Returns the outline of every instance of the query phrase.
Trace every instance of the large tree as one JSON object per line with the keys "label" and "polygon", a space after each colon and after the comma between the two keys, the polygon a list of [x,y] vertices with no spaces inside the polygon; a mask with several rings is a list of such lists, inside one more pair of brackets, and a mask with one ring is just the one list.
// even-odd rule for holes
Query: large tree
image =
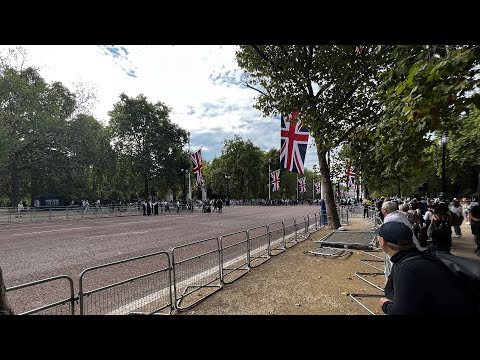
{"label": "large tree", "polygon": [[[435,163],[438,175],[440,172],[438,139],[442,131],[448,131],[452,139],[456,139],[456,133],[469,121],[468,114],[480,101],[478,82],[480,63],[480,46],[451,46],[447,45],[417,46],[396,46],[388,54],[388,62],[390,66],[382,71],[375,97],[382,107],[382,112],[377,121],[360,128],[354,133],[350,142],[351,152],[362,172],[362,178],[367,181],[372,188],[376,187],[380,190],[385,186],[384,182],[396,181],[405,188],[407,195],[411,195],[419,185],[425,182],[440,189],[431,163]],[[423,172],[423,180],[416,176]]]}
{"label": "large tree", "polygon": [[178,186],[178,173],[185,161],[185,153],[182,149],[188,140],[187,132],[169,120],[170,108],[160,102],[153,104],[147,101],[146,97],[142,94],[132,98],[122,93],[118,102],[114,104],[113,110],[109,112],[111,118],[110,122],[113,132],[116,149],[122,154],[133,158],[135,170],[143,180],[144,187],[143,195],[146,200],[151,192],[151,181],[155,180]]}
{"label": "large tree", "polygon": [[245,141],[239,135],[235,135],[232,140],[225,140],[221,158],[211,162],[210,170],[206,172],[206,181],[208,185],[211,182],[216,193],[226,193],[227,180],[229,182],[228,187],[228,192],[231,198],[240,199],[248,199],[257,198],[261,192],[262,186],[267,181],[261,182],[262,174],[261,172],[264,165],[264,159],[262,151],[249,140]]}
{"label": "large tree", "polygon": [[0,69],[0,129],[3,144],[0,157],[5,160],[2,172],[8,174],[10,204],[14,206],[20,199],[29,193],[28,175],[35,169],[39,174],[51,172],[55,173],[55,160],[66,153],[66,122],[75,109],[75,96],[58,81],[51,84],[46,83],[36,70],[30,67],[18,70],[8,66]]}
{"label": "large tree", "polygon": [[305,45],[263,46],[241,46],[236,55],[238,63],[247,72],[246,80],[247,86],[258,91],[256,107],[266,115],[288,114],[294,111],[300,111],[302,121],[308,128],[316,143],[320,174],[325,192],[328,216],[332,219],[331,227],[337,228],[341,225],[336,211],[330,173],[326,158],[328,151],[340,145],[359,127],[375,121],[380,111],[378,102],[372,99],[376,89],[379,72],[387,66],[386,61],[390,47],[366,46],[327,46]]}

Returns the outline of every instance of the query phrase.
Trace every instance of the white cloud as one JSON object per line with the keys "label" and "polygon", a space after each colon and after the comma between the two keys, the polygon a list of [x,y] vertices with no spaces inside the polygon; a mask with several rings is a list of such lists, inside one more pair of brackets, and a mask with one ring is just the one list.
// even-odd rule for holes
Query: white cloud
{"label": "white cloud", "polygon": [[[263,150],[280,147],[280,126],[278,120],[262,117],[261,113],[253,108],[256,91],[239,86],[243,72],[236,64],[235,56],[236,46],[208,46],[204,45],[190,46],[153,45],[145,46],[132,45],[78,46],[51,46],[37,45],[24,47],[27,51],[27,65],[39,67],[41,75],[48,81],[60,81],[70,88],[74,83],[83,82],[95,87],[98,101],[93,113],[101,121],[108,122],[108,113],[123,91],[129,96],[136,96],[142,93],[152,102],[160,101],[172,108],[171,120],[191,133],[191,149],[203,147],[202,155],[208,161],[221,154],[224,139],[232,139],[234,134],[238,134],[245,140],[249,139]],[[316,151],[314,147],[308,147],[306,158],[306,167],[310,169],[317,163]],[[228,76],[220,77],[225,72]]]}

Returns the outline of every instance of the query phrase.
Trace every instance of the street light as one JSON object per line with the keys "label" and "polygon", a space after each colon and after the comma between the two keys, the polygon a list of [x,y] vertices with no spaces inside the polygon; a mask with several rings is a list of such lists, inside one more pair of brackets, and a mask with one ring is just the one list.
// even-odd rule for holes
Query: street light
{"label": "street light", "polygon": [[445,163],[446,159],[446,146],[449,140],[448,133],[448,132],[445,128],[442,132],[442,135],[439,141],[439,143],[442,147],[442,191],[439,197],[442,200],[446,200],[447,196],[446,189],[446,167]]}
{"label": "street light", "polygon": [[224,174],[227,184],[227,198],[229,198],[229,179],[232,177],[226,173]]}
{"label": "street light", "polygon": [[183,197],[185,203],[186,201],[186,175],[188,172],[188,170],[182,168],[181,170],[183,174]]}

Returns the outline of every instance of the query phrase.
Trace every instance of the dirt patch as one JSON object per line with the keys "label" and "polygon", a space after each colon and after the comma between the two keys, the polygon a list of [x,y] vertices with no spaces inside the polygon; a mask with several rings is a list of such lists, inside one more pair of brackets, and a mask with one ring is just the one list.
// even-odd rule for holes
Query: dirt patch
{"label": "dirt patch", "polygon": [[[352,250],[352,255],[339,257],[325,257],[305,254],[306,251],[319,249],[320,244],[313,242],[330,233],[331,229],[322,229],[310,235],[308,239],[297,244],[260,265],[250,270],[247,274],[230,284],[225,285],[222,289],[189,310],[179,314],[187,314],[244,315],[248,314],[265,315],[269,314],[282,315],[337,315],[370,314],[349,297],[349,293],[370,293],[381,294],[381,292],[356,276],[354,272],[374,272],[378,271],[359,261],[363,259],[375,259],[360,251]],[[362,218],[353,220],[346,230],[368,230],[372,226]],[[374,306],[373,310],[377,313],[381,313],[377,298],[361,300],[368,306]],[[384,279],[383,275],[370,277],[369,281],[383,286]],[[383,268],[383,262],[376,265]],[[376,254],[383,257],[381,252]]]}
{"label": "dirt patch", "polygon": [[[383,262],[367,261],[375,258],[357,250],[347,257],[328,257],[308,255],[304,251],[316,250],[321,246],[314,242],[330,233],[331,229],[322,229],[310,235],[308,239],[299,243],[262,264],[250,270],[247,274],[230,284],[225,285],[222,289],[189,310],[179,314],[218,315],[230,315],[241,314],[264,315],[268,314],[283,315],[369,315],[368,311],[349,297],[349,293],[358,294],[371,294],[382,295],[383,291],[379,290],[357,277],[355,273],[371,273],[380,272],[371,266],[383,269]],[[452,254],[480,261],[480,257],[474,254],[475,246],[469,225],[464,222],[461,227],[463,235],[459,238],[453,238]],[[372,225],[362,218],[350,218],[350,225],[346,227],[348,231],[370,230]],[[378,296],[356,298],[376,314],[383,314],[378,304]],[[365,275],[364,278],[383,289],[385,281],[384,274],[380,275]],[[373,253],[383,259],[383,252]]]}

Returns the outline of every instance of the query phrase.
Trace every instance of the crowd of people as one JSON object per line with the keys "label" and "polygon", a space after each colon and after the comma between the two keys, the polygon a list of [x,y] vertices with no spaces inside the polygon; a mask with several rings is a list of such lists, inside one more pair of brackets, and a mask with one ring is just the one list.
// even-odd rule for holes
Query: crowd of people
{"label": "crowd of people", "polygon": [[453,199],[450,205],[446,200],[436,199],[430,201],[426,199],[368,199],[363,202],[364,209],[374,203],[378,218],[382,223],[378,230],[379,247],[385,252],[385,273],[386,279],[385,296],[380,299],[380,304],[384,313],[389,314],[464,314],[479,313],[479,305],[474,294],[454,276],[452,272],[433,256],[438,252],[449,254],[452,246],[452,237],[457,238],[462,237],[461,226],[464,220],[470,225],[475,244],[475,254],[480,255],[480,244],[478,236],[478,230],[480,223],[480,205],[465,199]]}

